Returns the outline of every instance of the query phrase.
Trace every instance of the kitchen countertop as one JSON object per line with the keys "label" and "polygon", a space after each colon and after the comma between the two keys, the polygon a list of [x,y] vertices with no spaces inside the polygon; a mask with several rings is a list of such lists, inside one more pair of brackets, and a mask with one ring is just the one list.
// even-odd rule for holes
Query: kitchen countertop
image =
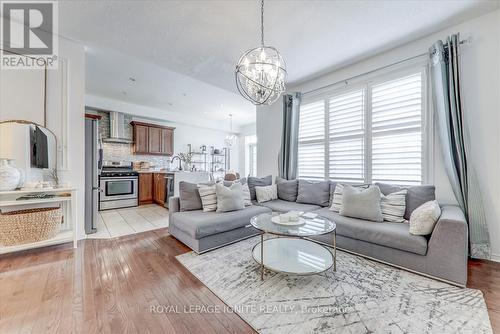
{"label": "kitchen countertop", "polygon": [[135,170],[139,173],[158,173],[162,174],[169,173],[173,173],[173,171],[161,170],[150,169],[148,170]]}
{"label": "kitchen countertop", "polygon": [[185,173],[208,173],[204,171],[170,171],[164,170],[150,169],[148,170],[135,170],[139,173],[157,173],[164,174]]}

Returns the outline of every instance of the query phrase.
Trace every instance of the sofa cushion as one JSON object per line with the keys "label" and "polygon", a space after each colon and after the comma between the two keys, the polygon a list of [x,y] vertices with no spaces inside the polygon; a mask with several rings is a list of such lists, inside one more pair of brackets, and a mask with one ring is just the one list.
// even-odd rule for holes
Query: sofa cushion
{"label": "sofa cushion", "polygon": [[383,195],[387,195],[404,189],[408,190],[406,198],[406,206],[404,218],[409,221],[412,212],[417,208],[423,204],[429,201],[435,200],[435,186],[431,185],[415,186],[410,186],[406,187],[382,183],[375,183],[379,187]]}
{"label": "sofa cushion", "polygon": [[326,208],[322,208],[314,212],[335,222],[337,226],[337,234],[343,236],[401,250],[421,255],[427,254],[427,239],[422,236],[411,235],[409,232],[409,225],[406,223],[392,223],[388,222],[374,223],[369,221],[353,218],[343,216]]}
{"label": "sofa cushion", "polygon": [[216,212],[226,212],[240,210],[245,207],[244,200],[243,186],[239,183],[234,183],[229,188],[220,183],[216,184],[217,207]]}
{"label": "sofa cushion", "polygon": [[383,219],[380,202],[381,200],[380,189],[376,186],[372,186],[367,189],[356,188],[349,185],[343,187],[342,206],[340,210],[340,215],[355,218],[364,219],[376,222],[381,222]]}
{"label": "sofa cushion", "polygon": [[319,205],[320,206],[325,207],[329,205],[330,191],[330,182],[328,181],[312,182],[314,181],[300,180],[299,178],[298,185],[298,193],[296,202],[298,203]]}
{"label": "sofa cushion", "polygon": [[277,185],[270,185],[268,186],[256,186],[255,188],[257,201],[260,203],[266,202],[278,199],[277,189]]}
{"label": "sofa cushion", "polygon": [[277,177],[276,180],[277,189],[278,193],[278,198],[287,201],[294,202],[297,200],[298,188],[298,180],[288,180]]}
{"label": "sofa cushion", "polygon": [[321,208],[320,206],[311,204],[304,204],[295,202],[291,202],[278,199],[267,202],[258,204],[269,208],[273,211],[279,212],[298,211],[302,211],[307,212],[316,210]]}
{"label": "sofa cushion", "polygon": [[200,210],[203,208],[201,198],[198,189],[198,185],[195,183],[191,183],[184,181],[179,181],[179,193],[180,211]]}
{"label": "sofa cushion", "polygon": [[269,208],[258,206],[250,206],[241,210],[221,213],[213,212],[193,211],[177,212],[172,214],[172,219],[170,224],[174,224],[176,228],[196,239],[200,239],[204,237],[224,232],[243,227],[249,224],[252,217],[259,214],[272,212]]}
{"label": "sofa cushion", "polygon": [[268,186],[272,184],[272,177],[273,176],[269,175],[268,176],[261,178],[249,176],[247,180],[248,186],[250,190],[251,200],[256,200],[256,196],[255,187],[258,186]]}

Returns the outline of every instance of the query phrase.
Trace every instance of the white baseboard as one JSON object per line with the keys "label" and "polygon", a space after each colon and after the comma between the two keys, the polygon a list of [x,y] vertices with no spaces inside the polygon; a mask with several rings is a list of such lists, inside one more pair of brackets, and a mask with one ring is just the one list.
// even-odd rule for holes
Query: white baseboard
{"label": "white baseboard", "polygon": [[500,254],[491,254],[491,260],[496,262],[500,262]]}

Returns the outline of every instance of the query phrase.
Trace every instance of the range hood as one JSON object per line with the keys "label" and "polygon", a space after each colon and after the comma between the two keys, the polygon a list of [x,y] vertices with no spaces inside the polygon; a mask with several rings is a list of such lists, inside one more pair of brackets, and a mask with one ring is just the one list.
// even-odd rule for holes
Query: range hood
{"label": "range hood", "polygon": [[125,133],[125,123],[124,114],[113,111],[109,111],[110,119],[110,137],[101,139],[105,142],[120,143],[129,144],[133,142],[130,138],[126,138]]}

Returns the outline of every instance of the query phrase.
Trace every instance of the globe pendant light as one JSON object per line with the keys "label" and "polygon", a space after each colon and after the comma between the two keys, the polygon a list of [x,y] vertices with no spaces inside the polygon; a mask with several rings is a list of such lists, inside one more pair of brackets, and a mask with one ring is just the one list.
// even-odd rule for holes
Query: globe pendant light
{"label": "globe pendant light", "polygon": [[242,96],[256,105],[269,105],[275,102],[285,90],[286,80],[287,75],[285,62],[276,48],[264,45],[264,0],[261,0],[261,46],[247,51],[241,56],[235,70],[236,83],[238,90]]}

